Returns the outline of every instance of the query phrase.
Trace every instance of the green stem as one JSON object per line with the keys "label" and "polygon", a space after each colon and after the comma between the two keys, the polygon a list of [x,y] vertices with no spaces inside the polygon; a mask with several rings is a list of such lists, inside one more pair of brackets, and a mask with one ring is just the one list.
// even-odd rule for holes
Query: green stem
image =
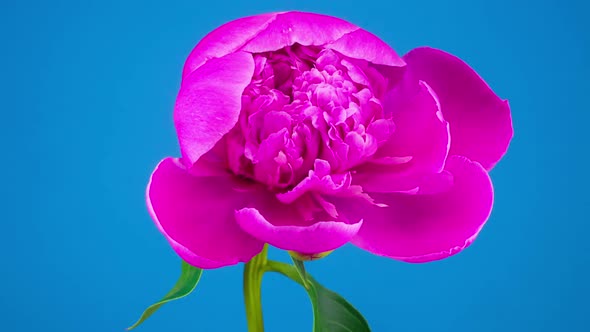
{"label": "green stem", "polygon": [[249,332],[263,332],[264,328],[261,297],[261,290],[262,278],[266,268],[267,262],[267,245],[265,245],[262,251],[245,265],[244,272],[244,283],[243,288],[247,322]]}
{"label": "green stem", "polygon": [[270,260],[266,262],[265,270],[271,272],[276,272],[281,274],[296,282],[302,286],[306,287],[305,286],[300,274],[299,273],[296,268],[292,265],[276,261]]}

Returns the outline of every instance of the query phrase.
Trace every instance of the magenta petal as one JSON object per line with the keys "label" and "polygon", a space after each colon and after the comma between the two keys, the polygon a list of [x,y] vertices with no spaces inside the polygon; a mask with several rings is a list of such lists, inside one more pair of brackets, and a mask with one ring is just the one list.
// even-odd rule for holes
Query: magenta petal
{"label": "magenta petal", "polygon": [[296,12],[287,12],[277,14],[274,20],[263,30],[252,38],[242,49],[248,52],[257,53],[276,50],[297,43],[304,45],[323,45],[337,40],[346,34],[358,29],[355,25],[338,18],[314,13]]}
{"label": "magenta petal", "polygon": [[366,60],[375,64],[376,64],[400,67],[405,65],[404,61],[389,45],[373,34],[361,28],[346,34],[332,43],[326,45],[326,47],[335,50],[344,55],[353,58]]}
{"label": "magenta petal", "polygon": [[243,52],[237,52],[215,59],[210,60],[187,77],[179,92],[176,102],[174,113],[174,119],[181,149],[183,159],[193,164],[205,153],[214,147],[219,140],[234,127],[238,119],[241,108],[241,97],[244,89],[250,82],[254,68],[254,61],[250,54]]}
{"label": "magenta petal", "polygon": [[[357,173],[353,177],[353,183],[361,185],[366,192],[409,192],[416,191],[424,178],[434,173],[438,173],[442,170],[449,151],[450,136],[448,123],[443,119],[437,99],[428,85],[424,82],[404,82],[388,94],[384,101],[384,111],[391,114],[392,119],[396,126],[395,131],[388,141],[381,147],[373,157],[374,162],[364,164],[357,169]],[[389,159],[395,162],[388,163]]]}
{"label": "magenta petal", "polygon": [[445,172],[441,173],[445,178],[452,174],[454,183],[447,191],[429,195],[423,194],[414,195],[400,194],[371,194],[377,202],[384,203],[389,207],[367,207],[363,226],[352,242],[358,246],[373,253],[408,262],[425,262],[441,259],[457,253],[471,244],[489,217],[493,202],[493,188],[488,174],[480,164],[459,156],[451,156],[446,163]]}
{"label": "magenta petal", "polygon": [[244,206],[249,194],[236,192],[230,175],[222,176],[198,176],[190,175],[178,159],[166,158],[158,165],[152,175],[147,188],[147,201],[148,209],[159,230],[163,233],[177,254],[190,264],[200,268],[216,268],[248,261],[255,255],[262,250],[263,244],[246,233],[237,225],[234,215],[234,211]]}
{"label": "magenta petal", "polygon": [[272,201],[268,200],[265,204],[258,204],[257,208],[245,208],[236,212],[236,218],[240,226],[251,235],[280,249],[297,251],[301,253],[312,254],[333,250],[347,243],[358,231],[362,224],[362,220],[358,219],[351,221],[330,220],[330,216],[326,215],[324,219],[315,218],[307,219],[305,208],[297,204],[282,204],[278,200]]}
{"label": "magenta petal", "polygon": [[420,79],[425,81],[431,86],[438,96],[445,119],[450,123],[452,141],[450,154],[462,155],[480,163],[485,168],[489,170],[505,153],[513,135],[513,131],[509,106],[507,101],[501,100],[490,88],[476,72],[460,59],[442,51],[430,48],[416,48],[403,57],[408,65],[409,70]]}
{"label": "magenta petal", "polygon": [[207,61],[214,58],[219,58],[236,51],[266,27],[276,17],[277,13],[270,13],[261,15],[246,17],[229,22],[219,27],[211,32],[198,43],[187,58],[183,71],[183,79]]}

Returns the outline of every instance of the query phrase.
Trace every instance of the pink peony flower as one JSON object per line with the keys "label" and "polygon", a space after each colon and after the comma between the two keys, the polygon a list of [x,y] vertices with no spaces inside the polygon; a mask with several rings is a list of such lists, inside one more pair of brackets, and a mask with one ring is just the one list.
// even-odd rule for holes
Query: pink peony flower
{"label": "pink peony flower", "polygon": [[282,249],[313,255],[335,249],[349,242],[372,253],[408,262],[423,262],[441,259],[459,252],[472,242],[490,215],[493,199],[493,188],[487,172],[505,154],[513,133],[508,103],[500,99],[470,67],[454,56],[433,48],[418,48],[401,57],[378,37],[341,19],[312,13],[286,12],[242,18],[223,25],[206,36],[193,50],[186,62],[173,116],[183,158],[167,158],[160,162],[151,177],[147,190],[147,204],[152,217],[175,251],[188,263],[201,268],[214,268],[248,261],[262,249],[264,242]]}

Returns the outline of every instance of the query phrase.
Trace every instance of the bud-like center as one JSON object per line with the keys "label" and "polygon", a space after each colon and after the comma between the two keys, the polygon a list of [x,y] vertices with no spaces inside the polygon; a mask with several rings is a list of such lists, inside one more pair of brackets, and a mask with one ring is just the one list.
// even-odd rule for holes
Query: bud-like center
{"label": "bud-like center", "polygon": [[255,71],[251,82],[244,91],[242,98],[242,107],[238,123],[227,137],[227,146],[229,166],[234,173],[264,184],[275,190],[291,188],[305,178],[313,167],[316,159],[322,159],[330,164],[332,172],[345,172],[369,159],[376,151],[379,145],[388,139],[395,128],[392,120],[384,118],[380,101],[374,94],[375,85],[384,79],[375,71],[371,71],[365,61],[349,59],[331,50],[315,46],[303,46],[297,44],[276,51],[254,54]]}

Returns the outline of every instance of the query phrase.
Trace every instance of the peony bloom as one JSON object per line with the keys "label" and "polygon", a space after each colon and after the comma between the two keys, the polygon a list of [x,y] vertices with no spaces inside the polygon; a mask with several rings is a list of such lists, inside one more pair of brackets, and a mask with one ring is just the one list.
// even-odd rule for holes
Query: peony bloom
{"label": "peony bloom", "polygon": [[266,243],[282,249],[313,255],[335,249],[349,242],[372,253],[408,262],[423,262],[441,259],[459,252],[472,242],[490,215],[493,201],[493,190],[488,172],[505,153],[513,134],[509,108],[469,66],[454,56],[433,48],[418,48],[401,57],[378,37],[341,19],[312,13],[286,12],[242,18],[223,25],[206,36],[192,51],[185,64],[173,116],[183,157],[163,159],[153,172],[147,190],[147,204],[152,217],[175,251],[188,263],[201,268],[216,268],[250,260]]}

